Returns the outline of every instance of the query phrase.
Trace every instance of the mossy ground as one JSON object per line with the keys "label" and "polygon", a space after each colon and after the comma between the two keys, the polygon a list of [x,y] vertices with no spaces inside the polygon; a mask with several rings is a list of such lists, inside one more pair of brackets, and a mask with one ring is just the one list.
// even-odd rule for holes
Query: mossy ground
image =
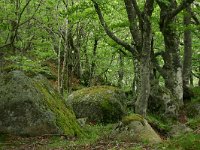
{"label": "mossy ground", "polygon": [[[22,137],[18,137],[7,135],[0,135],[0,149],[4,150],[11,149],[16,149],[14,150],[23,149],[36,149],[40,150],[49,149],[67,149],[73,150],[77,149],[84,150],[89,150],[93,149],[106,150],[110,149],[115,150],[115,149],[128,150],[142,150],[147,149],[152,150],[156,149],[163,150],[196,150],[200,149],[200,121],[198,117],[194,118],[190,118],[187,124],[195,131],[172,139],[168,138],[163,138],[164,140],[162,144],[151,145],[147,143],[140,143],[136,142],[124,141],[117,140],[111,136],[110,136],[113,129],[116,125],[115,124],[99,125],[92,125],[86,124],[83,129],[77,128],[78,124],[72,124],[67,120],[66,120],[65,116],[74,118],[74,117],[71,111],[64,108],[64,102],[60,99],[58,95],[53,95],[52,96],[53,92],[49,91],[41,86],[42,83],[36,83],[35,86],[43,92],[48,99],[44,99],[49,108],[58,115],[57,123],[63,128],[66,133],[70,133],[74,135],[74,131],[72,131],[66,126],[74,126],[76,132],[82,134],[83,131],[86,136],[74,137],[76,136],[53,135],[46,135],[38,137],[28,137],[30,138]],[[170,121],[163,121],[159,116],[151,115],[146,118],[150,124],[155,124],[158,129],[160,129],[156,131],[162,135],[161,131],[168,132],[170,124]],[[141,120],[144,119],[140,116],[135,115],[131,115],[124,120]],[[53,100],[53,97],[57,97],[56,101]],[[199,99],[200,95],[195,98]],[[197,89],[197,93],[199,92]]]}
{"label": "mossy ground", "polygon": [[93,149],[100,150],[109,150],[107,149],[116,150],[118,149],[123,150],[145,150],[143,149],[154,150],[156,149],[161,150],[198,150],[200,145],[200,135],[194,132],[183,135],[172,139],[168,139],[164,140],[162,144],[149,144],[145,142],[132,142],[129,140],[117,140],[113,137],[111,133],[116,124],[99,125],[92,125],[86,124],[83,129],[87,136],[76,138],[78,137],[67,137],[60,135],[46,135],[38,137],[28,137],[30,138],[23,137],[3,136],[3,141],[0,142],[0,149],[4,150],[11,149],[15,150],[22,149],[33,149],[42,150],[47,149],[54,150],[52,149],[75,150],[89,150]]}

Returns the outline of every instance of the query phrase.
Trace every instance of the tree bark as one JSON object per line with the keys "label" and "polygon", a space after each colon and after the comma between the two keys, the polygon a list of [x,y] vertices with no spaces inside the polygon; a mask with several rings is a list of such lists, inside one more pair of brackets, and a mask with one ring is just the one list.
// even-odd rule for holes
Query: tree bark
{"label": "tree bark", "polygon": [[166,86],[172,93],[177,99],[177,102],[179,107],[183,105],[183,85],[182,72],[182,68],[180,56],[179,42],[179,38],[177,33],[175,24],[176,22],[176,15],[179,13],[190,4],[195,0],[189,0],[183,1],[178,7],[176,0],[169,1],[169,3],[166,3],[161,0],[157,0],[157,2],[161,10],[160,15],[160,29],[164,37],[165,49],[164,56],[163,54],[164,63],[165,63],[163,67],[165,74],[164,72],[163,77],[165,80],[165,84]]}
{"label": "tree bark", "polygon": [[143,47],[142,52],[140,56],[140,85],[139,94],[137,98],[137,100],[135,104],[135,112],[144,116],[146,116],[148,104],[148,100],[150,93],[150,61],[151,45],[152,34],[151,29],[151,24],[149,19],[150,18],[146,16],[144,19],[144,23],[143,38]]}
{"label": "tree bark", "polygon": [[122,80],[123,82],[124,72],[124,57],[122,52],[119,52],[119,64],[118,77],[118,87],[121,88],[122,88],[123,84]]}
{"label": "tree bark", "polygon": [[184,51],[183,68],[183,87],[189,87],[189,82],[191,74],[192,68],[192,43],[191,30],[188,28],[191,22],[191,17],[189,13],[191,10],[190,6],[188,6],[186,10],[187,10],[184,15],[184,22],[183,20],[184,25],[186,28],[184,32]]}
{"label": "tree bark", "polygon": [[97,54],[98,40],[96,36],[94,39],[93,54],[91,66],[90,73],[90,78],[89,85],[92,86],[94,84],[93,81],[95,73],[96,63],[96,56]]}

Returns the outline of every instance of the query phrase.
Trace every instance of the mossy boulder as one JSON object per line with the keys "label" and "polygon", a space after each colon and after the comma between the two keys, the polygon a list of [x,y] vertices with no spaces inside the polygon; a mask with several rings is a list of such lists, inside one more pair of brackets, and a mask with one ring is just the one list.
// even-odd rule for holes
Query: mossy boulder
{"label": "mossy boulder", "polygon": [[200,116],[200,102],[194,101],[196,102],[191,102],[190,104],[186,105],[185,109],[186,107],[186,110],[187,116],[193,118],[193,117],[197,117]]}
{"label": "mossy boulder", "polygon": [[192,132],[193,130],[185,125],[186,124],[177,123],[179,124],[173,125],[171,127],[171,131],[169,132],[169,136],[172,137],[178,137],[178,136],[186,134]]}
{"label": "mossy boulder", "polygon": [[159,115],[163,117],[170,118],[176,118],[178,114],[178,109],[179,111],[177,100],[168,89],[159,85],[156,85],[152,86],[148,102],[148,109],[150,113],[158,114]]}
{"label": "mossy boulder", "polygon": [[185,104],[187,105],[185,105],[187,116],[191,118],[192,118],[200,116],[200,87],[194,87],[192,90],[193,94],[194,92],[194,96],[191,101],[191,102]]}
{"label": "mossy boulder", "polygon": [[146,119],[145,119],[141,116],[138,114],[131,114],[129,115],[124,117],[117,127],[113,131],[112,136],[118,140],[127,141],[127,140],[133,142],[141,142],[154,143],[158,143],[162,142],[162,139],[160,137],[153,129],[148,123]]}
{"label": "mossy boulder", "polygon": [[125,108],[126,98],[125,93],[121,90],[115,87],[109,86],[93,86],[95,87],[86,88],[76,91],[71,94],[66,101],[66,103],[71,105],[75,113],[77,118],[83,118],[88,117],[87,121],[97,123],[110,123],[115,122],[121,119],[121,118],[125,113]]}
{"label": "mossy boulder", "polygon": [[34,78],[30,78],[26,76],[23,72],[19,71],[13,71],[7,74],[0,74],[0,133],[5,133],[19,135],[24,135],[33,136],[45,134],[65,134],[70,136],[77,135],[81,135],[82,132],[76,120],[75,116],[70,108],[66,106],[63,99],[58,95],[48,82],[48,80],[42,76],[38,76]]}

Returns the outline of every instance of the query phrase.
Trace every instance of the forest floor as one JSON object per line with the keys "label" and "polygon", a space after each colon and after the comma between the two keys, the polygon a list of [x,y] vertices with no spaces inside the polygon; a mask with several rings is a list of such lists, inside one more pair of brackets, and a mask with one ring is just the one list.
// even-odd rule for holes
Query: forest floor
{"label": "forest floor", "polygon": [[113,128],[113,123],[105,126],[101,125],[87,125],[84,127],[89,136],[82,138],[66,137],[62,135],[46,135],[35,137],[21,137],[4,135],[0,135],[0,150],[196,150],[200,149],[200,131],[197,133],[193,133],[195,132],[189,134],[183,135],[175,139],[171,139],[163,138],[163,143],[155,145],[150,144],[146,143],[133,142],[129,141],[123,141],[123,139],[117,140],[110,136]]}
{"label": "forest floor", "polygon": [[[150,115],[147,119],[150,124],[157,132],[161,137],[164,141],[162,143],[153,145],[148,143],[140,142],[134,142],[129,139],[128,140],[120,139],[116,140],[116,138],[112,136],[112,132],[115,128],[117,124],[110,124],[104,125],[98,124],[99,125],[90,124],[83,125],[83,129],[87,135],[79,138],[73,137],[69,137],[62,135],[46,135],[35,137],[22,137],[7,135],[0,134],[0,150],[200,150],[200,116],[198,115],[195,117],[188,118],[187,122],[184,124],[194,130],[188,133],[184,133],[174,138],[169,137],[166,133],[169,129],[171,123],[167,123],[160,120],[158,116]],[[195,99],[192,100],[193,102],[198,101],[199,103],[200,97],[200,90],[197,89],[198,94]]]}

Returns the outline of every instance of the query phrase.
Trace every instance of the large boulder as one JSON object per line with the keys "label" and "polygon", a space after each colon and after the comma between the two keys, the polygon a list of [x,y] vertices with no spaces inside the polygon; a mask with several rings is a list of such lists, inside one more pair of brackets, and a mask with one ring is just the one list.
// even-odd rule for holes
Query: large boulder
{"label": "large boulder", "polygon": [[163,117],[170,118],[176,118],[178,114],[178,105],[177,100],[167,88],[157,85],[153,85],[155,86],[152,86],[148,102],[148,108],[149,112],[153,113],[158,114]]}
{"label": "large boulder", "polygon": [[122,121],[118,124],[111,134],[111,135],[115,140],[115,138],[118,140],[136,142],[143,142],[154,143],[158,143],[162,142],[162,139],[160,137],[148,123],[147,120],[138,114],[130,114],[130,115],[123,117]]}
{"label": "large boulder", "polygon": [[169,132],[169,136],[172,137],[177,137],[181,135],[185,135],[184,134],[192,132],[193,130],[185,125],[186,124],[177,123],[179,124],[173,125],[171,127],[171,131]]}
{"label": "large boulder", "polygon": [[186,108],[185,106],[186,110],[187,116],[195,118],[193,117],[196,117],[200,116],[200,102],[196,101],[191,103],[187,105],[186,104]]}
{"label": "large boulder", "polygon": [[87,117],[89,122],[100,123],[105,123],[116,122],[116,121],[121,119],[121,118],[125,113],[125,105],[126,97],[124,92],[115,87],[109,86],[93,86],[95,87],[86,88],[76,91],[71,94],[66,101],[66,103],[70,104],[72,107],[75,113],[77,118],[83,118]]}
{"label": "large boulder", "polygon": [[77,122],[75,116],[70,108],[67,107],[62,99],[49,84],[47,79],[41,76],[38,76],[33,79],[26,76],[23,72],[19,71],[13,71],[7,74],[1,74],[0,77],[0,133],[5,133],[19,135],[24,135],[33,136],[45,134],[64,134],[72,136],[75,135],[81,135],[82,132]]}

